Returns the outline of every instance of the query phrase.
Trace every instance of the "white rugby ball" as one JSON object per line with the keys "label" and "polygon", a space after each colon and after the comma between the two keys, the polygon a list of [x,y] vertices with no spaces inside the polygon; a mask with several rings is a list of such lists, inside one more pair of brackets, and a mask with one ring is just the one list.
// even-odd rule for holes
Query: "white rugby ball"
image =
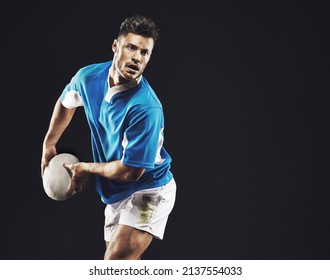
{"label": "white rugby ball", "polygon": [[49,162],[48,166],[44,169],[43,180],[43,186],[45,191],[48,196],[54,200],[60,201],[65,200],[69,198],[67,194],[70,188],[71,182],[71,175],[70,171],[66,169],[63,165],[64,163],[73,164],[79,162],[78,158],[72,154],[68,153],[61,153],[53,157]]}

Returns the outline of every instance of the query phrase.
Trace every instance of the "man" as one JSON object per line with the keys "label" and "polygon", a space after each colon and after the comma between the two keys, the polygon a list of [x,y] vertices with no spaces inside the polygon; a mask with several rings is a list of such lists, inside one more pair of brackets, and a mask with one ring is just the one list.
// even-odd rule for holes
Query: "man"
{"label": "man", "polygon": [[75,191],[80,192],[86,184],[90,174],[94,174],[96,178],[96,188],[106,206],[105,215],[104,236],[106,243],[105,259],[140,259],[143,254],[150,244],[153,238],[163,239],[166,223],[175,201],[176,185],[170,169],[171,157],[163,147],[164,135],[164,117],[161,103],[147,81],[142,75],[150,59],[155,43],[158,38],[158,30],[153,21],[147,17],[137,15],[125,19],[122,23],[117,37],[112,44],[113,60],[86,66],[80,69],[65,88],[55,106],[48,130],[44,139],[41,163],[42,174],[50,159],[57,154],[56,145],[61,136],[71,120],[77,107],[83,106],[85,111],[91,132],[94,162],[83,162],[63,165],[72,172],[71,188],[67,196],[72,195]]}

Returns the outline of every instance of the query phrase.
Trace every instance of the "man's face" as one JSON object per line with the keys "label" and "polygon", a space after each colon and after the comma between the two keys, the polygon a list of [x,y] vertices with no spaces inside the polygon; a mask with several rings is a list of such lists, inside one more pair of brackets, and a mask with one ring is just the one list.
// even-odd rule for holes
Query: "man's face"
{"label": "man's face", "polygon": [[152,51],[154,45],[154,41],[152,38],[148,38],[138,35],[132,33],[128,33],[127,36],[121,36],[113,42],[112,48],[114,52],[114,56],[113,60],[115,68],[115,75],[118,75],[118,80],[122,83],[135,79],[142,75],[150,59]]}

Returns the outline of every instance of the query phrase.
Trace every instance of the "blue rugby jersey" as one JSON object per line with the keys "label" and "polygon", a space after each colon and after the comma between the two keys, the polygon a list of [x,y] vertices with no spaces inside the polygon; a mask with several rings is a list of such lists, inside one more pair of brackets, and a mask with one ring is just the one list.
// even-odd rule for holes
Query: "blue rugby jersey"
{"label": "blue rugby jersey", "polygon": [[121,85],[109,88],[109,70],[113,61],[107,61],[86,66],[80,69],[65,88],[61,95],[62,104],[68,108],[83,106],[91,132],[92,150],[95,162],[108,162],[120,159],[125,165],[141,168],[145,168],[145,172],[137,182],[127,183],[110,180],[100,176],[96,176],[96,188],[104,203],[109,204],[117,202],[127,197],[137,190],[159,187],[168,183],[173,177],[170,170],[171,158],[163,146],[164,136],[164,117],[161,103],[145,78],[141,76],[139,81],[132,81],[125,85]]}

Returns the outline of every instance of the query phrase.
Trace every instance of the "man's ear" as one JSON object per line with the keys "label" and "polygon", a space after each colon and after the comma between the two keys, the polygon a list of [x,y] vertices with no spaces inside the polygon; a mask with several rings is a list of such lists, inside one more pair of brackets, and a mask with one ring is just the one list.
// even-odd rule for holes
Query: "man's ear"
{"label": "man's ear", "polygon": [[112,49],[114,53],[116,53],[118,49],[118,40],[116,39],[115,38],[112,45]]}

